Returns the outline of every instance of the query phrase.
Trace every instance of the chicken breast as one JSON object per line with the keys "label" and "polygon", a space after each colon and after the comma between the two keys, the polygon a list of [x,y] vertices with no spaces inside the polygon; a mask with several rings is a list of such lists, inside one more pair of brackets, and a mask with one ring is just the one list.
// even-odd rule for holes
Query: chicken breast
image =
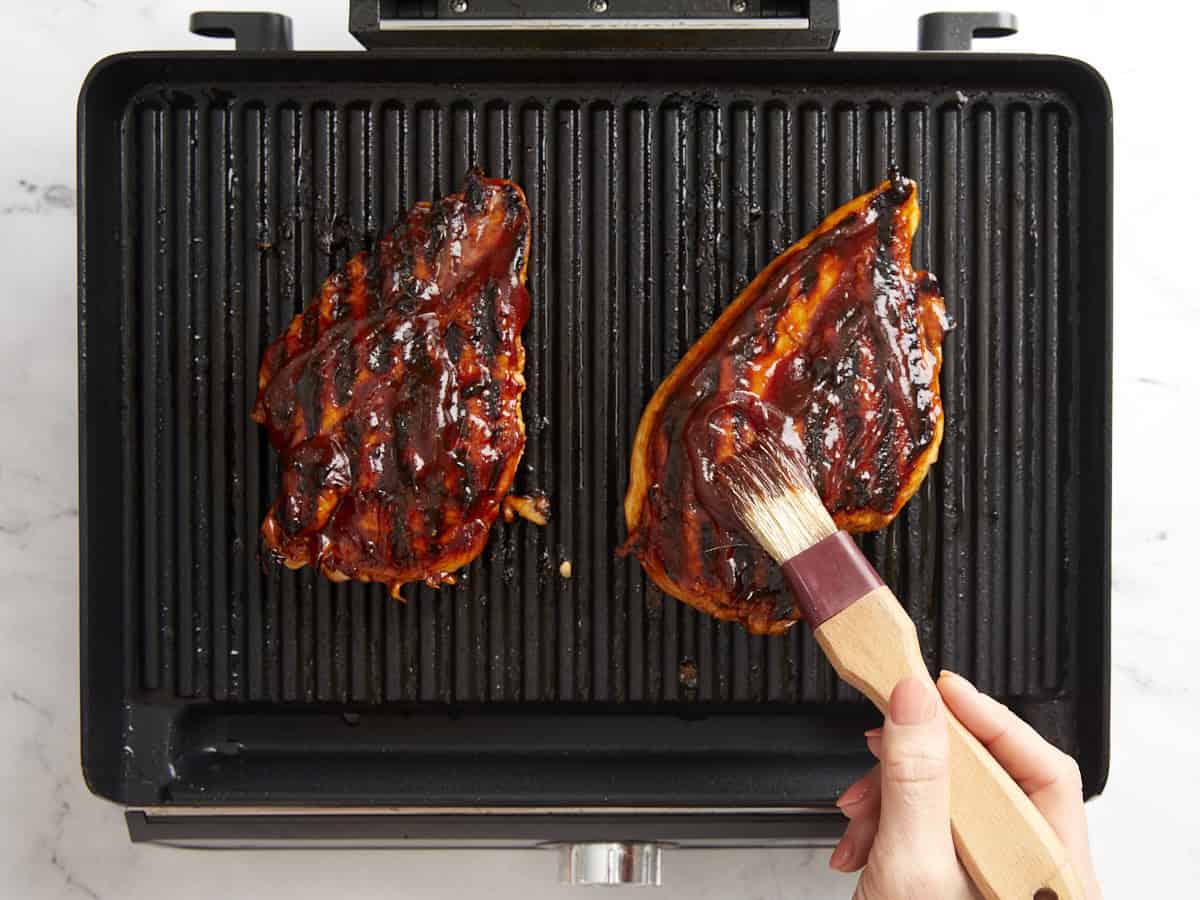
{"label": "chicken breast", "polygon": [[688,450],[698,437],[716,444],[703,458],[718,461],[738,450],[740,430],[768,426],[767,421],[749,422],[741,411],[756,405],[772,410],[769,427],[788,428],[805,451],[811,477],[838,526],[854,533],[884,528],[919,487],[937,456],[944,425],[939,385],[946,308],[934,277],[911,269],[911,246],[919,221],[916,185],[896,176],[835,211],[810,234],[779,256],[741,293],[663,381],[643,414],[635,441],[625,511],[630,536],[626,545],[662,590],[719,619],[740,621],[752,633],[780,633],[800,619],[775,564],[734,521],[715,512],[705,493],[712,490],[710,466]]}
{"label": "chicken breast", "polygon": [[315,300],[265,352],[253,418],[266,426],[281,462],[282,486],[261,527],[266,550],[291,568],[314,566],[332,580],[382,581],[397,598],[406,582],[445,583],[480,553],[511,486],[526,442],[521,406],[525,352],[520,338],[531,307],[525,284],[531,216],[518,186],[471,172],[460,192],[413,208],[404,224],[381,240],[373,254],[361,253],[325,282]]}

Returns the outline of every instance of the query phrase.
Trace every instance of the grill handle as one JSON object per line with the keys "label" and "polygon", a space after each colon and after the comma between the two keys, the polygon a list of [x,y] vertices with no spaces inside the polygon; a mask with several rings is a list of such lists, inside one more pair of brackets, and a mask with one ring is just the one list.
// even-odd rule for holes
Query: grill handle
{"label": "grill handle", "polygon": [[925,51],[971,51],[973,38],[994,38],[1014,35],[1018,30],[1017,18],[1013,13],[1005,11],[983,12],[936,12],[923,15],[919,18],[918,31],[918,49]]}
{"label": "grill handle", "polygon": [[759,49],[833,51],[839,33],[837,0],[350,0],[350,33],[368,49],[458,50],[469,49],[499,53],[546,53],[639,50],[683,51],[748,50]]}
{"label": "grill handle", "polygon": [[289,51],[293,49],[292,22],[290,17],[277,13],[257,12],[197,11],[190,16],[189,29],[194,34],[215,38],[232,38],[235,42],[235,51]]}

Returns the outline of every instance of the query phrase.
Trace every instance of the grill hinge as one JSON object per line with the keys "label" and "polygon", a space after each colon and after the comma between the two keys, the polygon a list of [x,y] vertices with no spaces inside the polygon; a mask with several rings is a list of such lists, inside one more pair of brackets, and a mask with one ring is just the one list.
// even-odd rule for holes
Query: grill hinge
{"label": "grill hinge", "polygon": [[746,49],[833,50],[838,36],[838,0],[350,0],[350,31],[367,49],[427,49],[448,48],[520,52],[535,51],[649,49],[667,50]]}

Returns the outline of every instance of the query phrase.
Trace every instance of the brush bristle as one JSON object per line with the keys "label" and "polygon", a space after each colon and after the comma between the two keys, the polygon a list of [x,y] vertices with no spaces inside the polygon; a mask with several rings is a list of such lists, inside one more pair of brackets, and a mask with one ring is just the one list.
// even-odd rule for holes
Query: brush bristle
{"label": "brush bristle", "polygon": [[717,479],[731,502],[734,513],[764,550],[778,562],[783,563],[836,532],[837,528],[811,480],[797,448],[785,447],[775,436],[761,433],[752,446],[717,467]]}

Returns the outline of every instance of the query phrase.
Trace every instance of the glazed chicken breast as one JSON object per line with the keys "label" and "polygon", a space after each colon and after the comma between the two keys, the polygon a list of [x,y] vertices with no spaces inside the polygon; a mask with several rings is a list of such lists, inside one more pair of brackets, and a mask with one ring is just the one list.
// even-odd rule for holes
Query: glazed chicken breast
{"label": "glazed chicken breast", "polygon": [[446,583],[481,552],[510,489],[526,442],[521,407],[525,353],[520,336],[531,307],[525,284],[531,221],[522,191],[513,183],[470,173],[459,193],[413,207],[403,224],[327,279],[316,298],[264,352],[253,419],[266,426],[281,463],[282,486],[261,527],[267,552],[291,568],[314,566],[331,579],[383,582],[396,597],[406,582]]}
{"label": "glazed chicken breast", "polygon": [[[654,394],[641,419],[634,446],[625,512],[630,537],[627,546],[661,590],[719,619],[740,621],[751,633],[780,633],[799,619],[776,565],[735,522],[717,513],[705,497],[712,493],[712,464],[738,451],[744,430],[765,427],[790,430],[789,441],[803,447],[811,477],[838,526],[853,533],[886,527],[918,488],[937,456],[944,423],[939,388],[945,318],[944,302],[934,276],[911,269],[911,246],[919,220],[916,184],[896,176],[833,212],[813,231],[767,266],[688,352]],[[751,423],[740,410],[750,409],[747,400],[773,411],[766,419]],[[702,440],[716,442],[702,462],[689,448],[702,428]]]}

